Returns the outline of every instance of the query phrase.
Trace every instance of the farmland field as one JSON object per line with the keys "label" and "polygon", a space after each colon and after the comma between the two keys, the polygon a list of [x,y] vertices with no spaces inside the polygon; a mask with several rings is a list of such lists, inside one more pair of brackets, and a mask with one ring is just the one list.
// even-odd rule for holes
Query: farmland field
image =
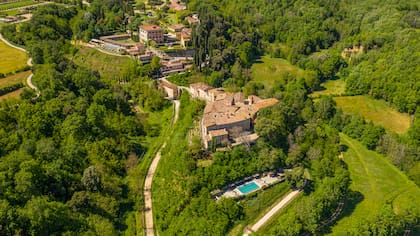
{"label": "farmland field", "polygon": [[26,62],[27,64],[28,57],[26,53],[19,50],[13,48],[7,45],[2,41],[0,39],[0,73],[7,74],[5,73],[13,72],[16,70],[21,68],[27,65]]}
{"label": "farmland field", "polygon": [[32,73],[29,71],[24,71],[26,72],[21,72],[7,77],[5,78],[0,79],[0,89],[3,88],[11,86],[17,84],[26,82],[25,81],[25,79]]}
{"label": "farmland field", "polygon": [[357,114],[363,116],[367,120],[372,121],[374,124],[383,126],[387,130],[395,132],[399,134],[405,133],[410,127],[410,118],[408,114],[398,112],[398,111],[390,107],[385,101],[381,100],[374,99],[367,96],[349,96],[345,97],[335,97],[334,99],[337,104],[337,107],[342,109],[345,113],[352,114]]}
{"label": "farmland field", "polygon": [[344,160],[348,166],[352,182],[351,189],[360,194],[360,201],[353,206],[354,210],[349,212],[344,212],[344,217],[338,221],[336,225],[332,228],[332,235],[344,234],[352,228],[356,227],[366,219],[373,216],[382,208],[385,203],[390,203],[394,211],[397,215],[402,213],[409,209],[420,214],[420,189],[399,170],[384,157],[373,151],[368,150],[359,142],[343,134],[340,134],[341,142],[350,148],[344,154]]}
{"label": "farmland field", "polygon": [[20,88],[20,89],[14,91],[6,94],[2,96],[0,96],[0,101],[9,99],[13,98],[18,99],[20,98],[20,94],[23,92],[24,88]]}
{"label": "farmland field", "polygon": [[25,1],[12,2],[0,4],[0,11],[5,10],[16,8],[32,5],[37,3],[36,2],[32,0],[23,0]]}

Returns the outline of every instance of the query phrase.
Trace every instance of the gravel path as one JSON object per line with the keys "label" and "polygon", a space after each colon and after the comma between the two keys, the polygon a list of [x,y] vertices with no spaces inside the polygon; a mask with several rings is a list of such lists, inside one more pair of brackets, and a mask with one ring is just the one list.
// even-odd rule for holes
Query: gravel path
{"label": "gravel path", "polygon": [[248,235],[252,232],[256,232],[265,224],[280,210],[295,197],[302,191],[300,190],[296,190],[290,193],[285,197],[276,205],[266,214],[256,223],[249,228],[251,229],[246,229],[244,235]]}
{"label": "gravel path", "polygon": [[[154,225],[153,218],[152,197],[152,191],[151,193],[152,188],[153,178],[159,162],[161,157],[161,150],[166,147],[166,142],[164,142],[164,143],[156,154],[149,168],[145,181],[144,188],[145,210],[146,236],[154,236]],[[175,111],[173,117],[172,125],[176,123],[178,119],[179,115],[179,113],[180,101],[176,100],[174,100],[174,109]]]}

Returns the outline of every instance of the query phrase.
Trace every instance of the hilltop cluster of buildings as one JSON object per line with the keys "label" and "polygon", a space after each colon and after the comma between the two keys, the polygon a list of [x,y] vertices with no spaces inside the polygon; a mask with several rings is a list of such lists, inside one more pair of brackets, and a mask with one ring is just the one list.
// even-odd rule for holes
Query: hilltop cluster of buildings
{"label": "hilltop cluster of buildings", "polygon": [[139,39],[143,42],[148,43],[146,42],[154,41],[155,43],[160,45],[166,43],[164,42],[170,43],[177,42],[181,45],[185,47],[190,46],[191,36],[191,29],[187,27],[182,24],[177,24],[168,26],[167,29],[168,34],[166,36],[164,33],[164,29],[157,25],[151,24],[147,24],[139,26]]}
{"label": "hilltop cluster of buildings", "polygon": [[223,88],[214,88],[204,83],[196,83],[190,85],[190,92],[192,97],[198,98],[206,101],[206,105],[200,126],[201,139],[206,149],[212,146],[226,146],[230,145],[234,146],[246,142],[253,142],[259,137],[253,132],[253,128],[258,111],[263,108],[276,104],[278,100],[274,98],[266,99],[262,99],[254,95],[246,97],[242,92],[233,93],[225,92]]}
{"label": "hilltop cluster of buildings", "polygon": [[[128,32],[131,34],[122,34],[106,36],[103,36],[98,39],[91,39],[90,44],[114,53],[129,55],[136,57],[143,62],[147,63],[151,61],[154,55],[161,58],[161,73],[165,76],[171,73],[176,73],[186,71],[190,69],[192,65],[192,59],[193,53],[185,49],[191,45],[191,28],[181,24],[170,25],[164,29],[158,25],[154,24],[144,24],[139,26],[138,34],[139,42],[135,42],[131,40],[132,34],[136,36],[137,32]],[[177,44],[183,47],[175,49],[175,55],[170,55],[160,48],[160,46],[165,46],[162,48],[170,49]],[[199,22],[197,14],[188,18],[192,25]]]}

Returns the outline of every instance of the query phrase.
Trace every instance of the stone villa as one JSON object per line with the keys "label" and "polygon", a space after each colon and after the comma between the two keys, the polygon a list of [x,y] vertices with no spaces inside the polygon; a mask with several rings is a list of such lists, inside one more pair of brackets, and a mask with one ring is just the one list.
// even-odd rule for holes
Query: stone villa
{"label": "stone villa", "polygon": [[139,26],[139,39],[145,42],[151,41],[155,41],[157,43],[163,43],[164,41],[164,33],[162,28],[156,25],[143,25]]}
{"label": "stone villa", "polygon": [[261,109],[275,104],[279,101],[273,98],[267,99],[262,99],[254,95],[251,95],[246,98],[243,93],[231,93],[225,92],[223,88],[214,88],[204,83],[196,83],[190,85],[191,96],[201,99],[206,101],[206,106],[204,110],[204,114],[200,124],[200,128],[201,138],[205,148],[209,148],[214,141],[216,146],[238,145],[245,140],[240,138],[243,137],[249,141],[254,141],[258,136],[253,133],[253,127],[257,113]]}

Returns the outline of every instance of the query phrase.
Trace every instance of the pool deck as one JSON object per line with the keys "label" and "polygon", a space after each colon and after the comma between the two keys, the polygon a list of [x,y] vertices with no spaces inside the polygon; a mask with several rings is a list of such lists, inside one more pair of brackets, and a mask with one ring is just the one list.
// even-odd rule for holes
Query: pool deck
{"label": "pool deck", "polygon": [[[254,192],[258,191],[264,188],[277,183],[283,180],[284,178],[284,174],[278,174],[273,176],[269,175],[259,178],[253,178],[252,180],[248,181],[247,182],[237,186],[233,186],[225,191],[224,193],[219,196],[216,197],[216,199],[225,198],[235,198],[247,195]],[[250,183],[255,182],[259,187],[259,188],[244,194],[237,188]]]}

